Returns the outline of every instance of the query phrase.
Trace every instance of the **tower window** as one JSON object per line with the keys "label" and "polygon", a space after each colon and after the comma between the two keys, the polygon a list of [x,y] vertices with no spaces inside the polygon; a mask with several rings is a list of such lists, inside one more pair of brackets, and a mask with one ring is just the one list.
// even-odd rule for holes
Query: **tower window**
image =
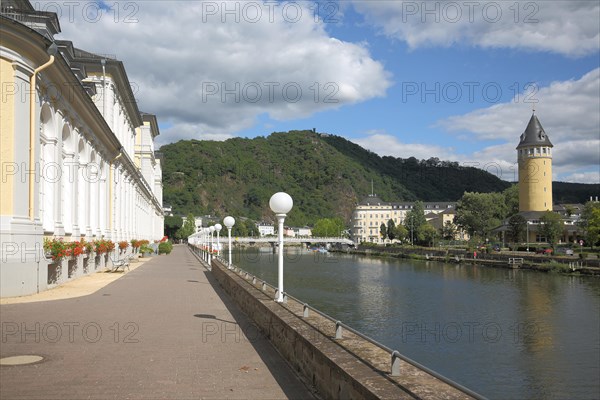
{"label": "tower window", "polygon": [[546,187],[544,187],[544,192],[546,192]]}
{"label": "tower window", "polygon": [[543,154],[546,154],[546,148],[543,148],[542,151]]}

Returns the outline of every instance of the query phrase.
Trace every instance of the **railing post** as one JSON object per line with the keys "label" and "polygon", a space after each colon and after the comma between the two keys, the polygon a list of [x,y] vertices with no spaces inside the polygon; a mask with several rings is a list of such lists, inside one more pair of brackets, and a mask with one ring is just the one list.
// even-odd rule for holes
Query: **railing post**
{"label": "railing post", "polygon": [[307,304],[305,303],[303,306],[303,316],[304,318],[308,318],[309,316],[309,308]]}
{"label": "railing post", "polygon": [[266,283],[264,280],[262,283],[262,291],[266,291]]}
{"label": "railing post", "polygon": [[335,339],[342,339],[343,337],[342,326],[340,321],[336,321]]}
{"label": "railing post", "polygon": [[391,376],[395,377],[400,376],[400,353],[397,351],[393,351],[391,355]]}
{"label": "railing post", "polygon": [[253,277],[252,282],[252,284],[256,284],[256,277]]}

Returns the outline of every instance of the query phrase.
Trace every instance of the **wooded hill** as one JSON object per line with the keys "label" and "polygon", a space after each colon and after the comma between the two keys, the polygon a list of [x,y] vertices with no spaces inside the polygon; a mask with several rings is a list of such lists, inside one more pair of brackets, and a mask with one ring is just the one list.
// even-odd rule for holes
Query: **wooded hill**
{"label": "wooded hill", "polygon": [[[267,137],[235,138],[224,141],[209,141],[187,140],[162,146],[160,150],[164,158],[163,169],[164,203],[172,206],[175,215],[207,215],[246,217],[255,220],[274,220],[268,204],[271,195],[278,191],[287,191],[294,200],[294,207],[286,220],[286,224],[297,226],[312,224],[319,218],[339,217],[348,222],[356,203],[371,192],[371,180],[377,194],[385,201],[458,201],[465,191],[484,192],[501,191],[512,185],[483,170],[433,158],[428,160],[406,159],[379,156],[339,136],[315,133],[311,131],[292,131],[283,133],[273,133]],[[598,193],[600,185],[555,184],[555,197],[567,199],[571,202],[583,202],[593,193]]]}

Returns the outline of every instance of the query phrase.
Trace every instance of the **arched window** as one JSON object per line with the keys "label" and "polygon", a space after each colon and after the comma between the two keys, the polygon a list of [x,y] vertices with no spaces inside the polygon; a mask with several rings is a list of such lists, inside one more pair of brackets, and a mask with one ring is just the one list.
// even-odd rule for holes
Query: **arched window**
{"label": "arched window", "polygon": [[96,152],[92,150],[90,156],[90,161],[86,168],[86,179],[88,180],[89,190],[89,212],[90,226],[92,230],[92,234],[97,234],[99,217],[99,189],[98,191],[99,183],[99,167],[96,156]]}
{"label": "arched window", "polygon": [[53,234],[54,230],[55,215],[54,214],[56,173],[61,170],[57,167],[56,146],[57,138],[54,114],[49,105],[44,103],[41,110],[40,117],[40,177],[39,194],[40,192],[39,204],[40,218],[44,232]]}
{"label": "arched window", "polygon": [[66,234],[73,232],[74,195],[75,191],[74,189],[77,169],[74,159],[75,155],[73,135],[70,126],[64,125],[62,132],[62,163],[61,186],[61,208],[62,220]]}
{"label": "arched window", "polygon": [[86,145],[83,139],[80,138],[78,145],[78,160],[77,182],[78,180],[77,189],[77,200],[78,224],[81,236],[86,235],[86,231],[89,226],[89,222],[87,210],[89,208],[88,195],[87,197],[88,189],[88,179],[86,179],[86,173],[85,169],[87,165],[87,156]]}

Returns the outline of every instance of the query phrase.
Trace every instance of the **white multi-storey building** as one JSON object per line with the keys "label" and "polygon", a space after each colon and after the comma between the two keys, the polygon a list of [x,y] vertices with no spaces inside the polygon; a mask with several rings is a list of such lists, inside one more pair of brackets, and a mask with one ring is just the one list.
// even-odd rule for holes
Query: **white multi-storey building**
{"label": "white multi-storey building", "polygon": [[[380,228],[381,224],[387,224],[390,219],[397,225],[403,224],[407,213],[413,208],[415,202],[383,202],[377,195],[373,194],[362,200],[355,208],[352,218],[352,240],[357,244],[364,242],[380,243],[384,242],[380,234]],[[423,202],[424,212],[428,220],[440,219],[442,223],[448,220],[453,221],[454,214],[452,211],[456,208],[456,203],[452,202]],[[437,226],[433,222],[432,225]]]}
{"label": "white multi-storey building", "polygon": [[56,13],[36,11],[27,0],[3,0],[0,15],[0,77],[2,92],[0,131],[0,151],[2,170],[0,197],[0,234],[1,238],[0,293],[2,297],[34,293],[99,268],[98,264],[80,258],[52,268],[60,271],[51,282],[48,277],[49,261],[43,257],[43,238],[60,238],[66,242],[84,240],[89,242],[101,238],[116,242],[137,239],[155,240],[163,237],[163,222],[161,168],[160,160],[155,157],[153,141],[159,131],[155,116],[139,112],[123,63],[112,56],[94,54],[75,48],[71,42],[53,38],[61,30]]}
{"label": "white multi-storey building", "polygon": [[260,223],[256,225],[258,229],[259,233],[261,237],[275,235],[275,229],[274,225],[269,223],[263,222]]}

